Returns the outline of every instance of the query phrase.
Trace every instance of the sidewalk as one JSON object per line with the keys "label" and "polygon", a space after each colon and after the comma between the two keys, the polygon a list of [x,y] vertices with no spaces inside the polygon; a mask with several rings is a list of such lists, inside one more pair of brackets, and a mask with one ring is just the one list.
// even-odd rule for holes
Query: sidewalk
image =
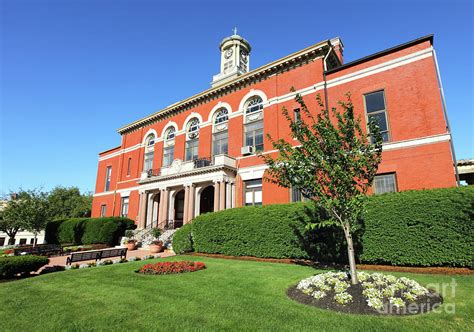
{"label": "sidewalk", "polygon": [[[63,256],[58,256],[50,257],[49,259],[49,263],[45,266],[66,266],[66,262],[68,257],[70,257],[70,255],[65,255]],[[126,258],[129,259],[131,257],[139,257],[141,258],[150,254],[149,250],[141,249],[136,249],[138,250],[127,251],[127,253]],[[175,256],[175,252],[162,252],[158,254],[161,258],[169,257],[174,256]],[[86,264],[91,262],[95,262],[95,260],[90,260],[88,261],[83,261],[73,264]],[[112,260],[120,258],[118,257],[114,257],[109,259],[111,259]]]}

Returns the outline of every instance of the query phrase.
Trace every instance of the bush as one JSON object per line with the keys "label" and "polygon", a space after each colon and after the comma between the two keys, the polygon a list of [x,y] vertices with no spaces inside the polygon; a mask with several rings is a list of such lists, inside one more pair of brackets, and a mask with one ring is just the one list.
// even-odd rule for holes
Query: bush
{"label": "bush", "polygon": [[431,266],[435,265],[466,266],[472,266],[473,259],[472,252],[472,246],[474,242],[473,224],[474,218],[474,187],[463,187],[457,188],[402,192],[398,193],[370,197],[365,218],[365,232],[362,239],[364,245],[361,260],[368,263],[381,264]]}
{"label": "bush", "polygon": [[[472,255],[474,208],[474,187],[455,188],[405,192],[373,196],[369,197],[363,228],[353,237],[360,262],[383,264],[420,266],[436,265],[463,266],[471,266],[473,259]],[[191,251],[239,256],[250,256],[272,258],[288,258],[313,259],[326,262],[347,262],[347,257],[345,240],[341,230],[337,227],[323,229],[309,230],[305,227],[310,220],[325,218],[323,214],[315,210],[311,203],[296,203],[292,204],[270,205],[259,207],[244,207],[206,214],[197,217],[191,225],[187,225],[176,232],[173,238],[173,248],[177,254]]]}
{"label": "bush", "polygon": [[22,273],[27,273],[36,271],[44,265],[48,264],[49,260],[47,257],[28,255],[23,256],[14,256],[0,257],[0,276],[8,278],[12,277],[17,274]]}
{"label": "bush", "polygon": [[180,254],[188,252],[192,252],[194,248],[193,247],[192,236],[191,232],[192,228],[192,224],[186,224],[177,231],[173,236],[172,243],[174,252],[178,254]]}
{"label": "bush", "polygon": [[45,239],[47,243],[73,244],[77,245],[84,244],[93,244],[102,243],[110,245],[118,244],[121,236],[123,236],[126,230],[135,228],[134,222],[130,219],[117,217],[109,217],[107,218],[76,218],[57,220],[48,223],[46,227]]}

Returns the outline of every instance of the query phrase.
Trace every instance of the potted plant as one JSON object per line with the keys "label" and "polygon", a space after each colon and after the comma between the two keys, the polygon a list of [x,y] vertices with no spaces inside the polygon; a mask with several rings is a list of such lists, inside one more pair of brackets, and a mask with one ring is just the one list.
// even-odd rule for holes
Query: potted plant
{"label": "potted plant", "polygon": [[159,238],[161,235],[161,230],[158,228],[154,228],[151,232],[152,236],[156,239],[150,243],[149,247],[150,253],[158,253],[162,251],[163,249],[163,242],[159,240]]}
{"label": "potted plant", "polygon": [[128,251],[129,250],[135,250],[137,246],[137,241],[133,238],[134,234],[132,230],[126,230],[125,233],[125,237],[127,238],[126,243]]}

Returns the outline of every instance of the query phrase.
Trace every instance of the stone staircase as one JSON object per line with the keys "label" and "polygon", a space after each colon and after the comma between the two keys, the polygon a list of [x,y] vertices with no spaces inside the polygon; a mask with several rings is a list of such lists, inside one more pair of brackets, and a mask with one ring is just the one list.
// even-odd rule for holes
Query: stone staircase
{"label": "stone staircase", "polygon": [[[147,229],[147,231],[141,230],[137,230],[139,231],[135,233],[134,237],[137,241],[141,243],[141,248],[146,249],[148,249],[149,246],[153,240],[155,240],[153,236],[152,235],[151,229]],[[163,242],[165,248],[171,248],[172,238],[177,229],[170,229],[164,231],[159,238],[159,240]]]}

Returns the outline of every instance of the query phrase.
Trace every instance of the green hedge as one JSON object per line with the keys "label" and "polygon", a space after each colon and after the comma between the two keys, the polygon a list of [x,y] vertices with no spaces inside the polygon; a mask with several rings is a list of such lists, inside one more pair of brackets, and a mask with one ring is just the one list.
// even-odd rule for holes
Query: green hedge
{"label": "green hedge", "polygon": [[192,230],[192,226],[191,224],[187,224],[182,227],[174,234],[173,239],[173,248],[174,252],[180,254],[194,251],[191,232]]}
{"label": "green hedge", "polygon": [[135,228],[134,222],[130,219],[117,217],[109,217],[105,218],[76,218],[57,220],[50,222],[46,225],[45,240],[48,243],[73,244],[91,244],[102,243],[110,245],[118,244],[120,239],[126,230]]}
{"label": "green hedge", "polygon": [[[472,266],[472,257],[474,206],[474,187],[455,188],[418,191],[410,191],[369,197],[362,229],[354,237],[357,255],[360,262],[370,263],[417,266],[441,265],[458,266]],[[347,262],[345,241],[342,231],[338,228],[310,230],[305,227],[310,220],[316,220],[326,217],[314,209],[311,204],[295,203],[296,204],[270,205],[259,207],[246,207],[205,214],[197,217],[189,227],[183,227],[174,234],[173,247],[179,253],[194,251],[204,253],[215,253],[238,256],[247,256],[282,258],[309,258],[327,262]]]}
{"label": "green hedge", "polygon": [[432,266],[430,265],[472,266],[474,237],[473,232],[474,210],[474,187],[462,187],[458,188],[417,191],[410,191],[371,197],[368,203],[366,217],[365,230],[362,240],[364,245],[361,260],[368,263],[403,265]]}
{"label": "green hedge", "polygon": [[28,255],[23,256],[10,256],[0,257],[0,276],[3,278],[8,278],[12,277],[17,274],[22,273],[27,273],[36,271],[44,265],[48,264],[49,260],[47,257]]}

